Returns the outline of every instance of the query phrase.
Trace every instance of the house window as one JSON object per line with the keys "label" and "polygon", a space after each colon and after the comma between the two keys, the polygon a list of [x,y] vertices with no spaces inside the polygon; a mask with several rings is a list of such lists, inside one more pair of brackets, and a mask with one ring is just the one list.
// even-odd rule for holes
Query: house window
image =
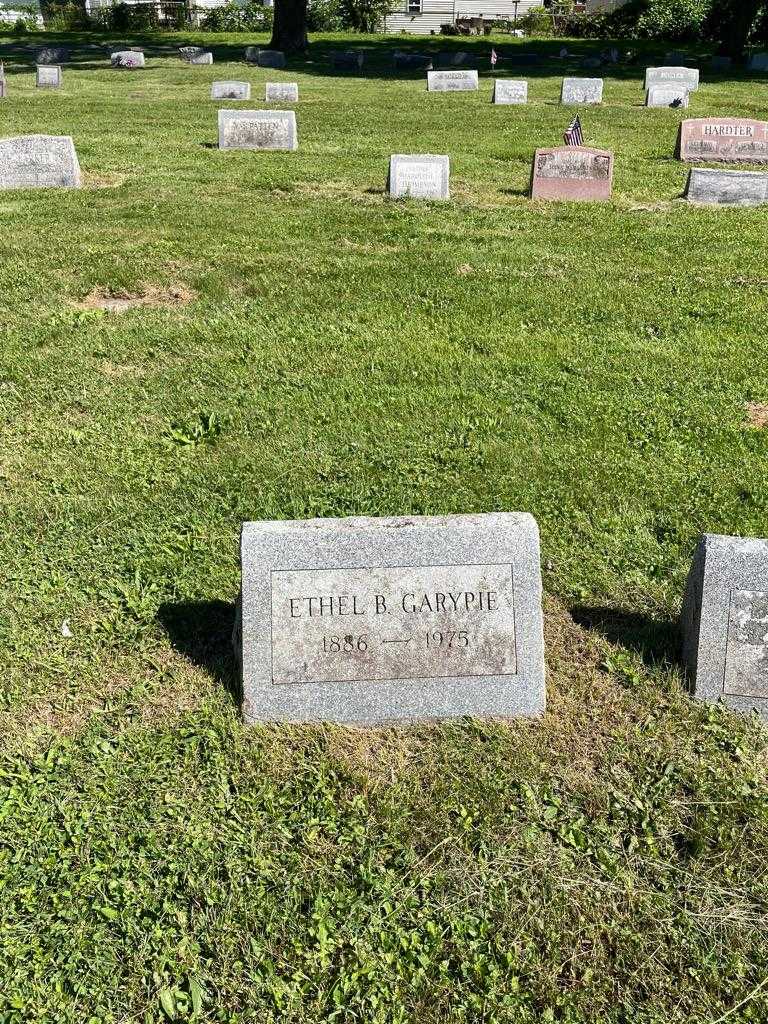
{"label": "house window", "polygon": [[422,0],[407,0],[407,9],[409,14],[421,14],[422,8]]}

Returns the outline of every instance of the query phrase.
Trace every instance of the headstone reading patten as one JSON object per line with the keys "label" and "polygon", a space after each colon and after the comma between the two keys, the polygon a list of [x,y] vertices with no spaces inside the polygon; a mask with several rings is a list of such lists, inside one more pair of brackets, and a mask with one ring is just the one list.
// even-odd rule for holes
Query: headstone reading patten
{"label": "headstone reading patten", "polygon": [[235,81],[221,81],[212,83],[211,92],[211,99],[250,100],[251,96],[251,86],[249,82]]}
{"label": "headstone reading patten", "polygon": [[682,161],[699,161],[741,163],[768,163],[768,122],[747,119],[711,117],[685,120],[681,123],[678,150]]}
{"label": "headstone reading patten", "polygon": [[477,70],[450,70],[448,71],[431,71],[427,73],[428,91],[435,92],[462,91],[477,91],[479,86]]}
{"label": "headstone reading patten", "polygon": [[81,183],[80,169],[72,138],[40,135],[30,135],[0,139],[0,189],[51,188],[55,187],[78,188]]}
{"label": "headstone reading patten", "polygon": [[38,65],[36,69],[36,84],[37,88],[59,88],[62,84],[63,76],[61,67],[48,65]]}
{"label": "headstone reading patten", "polygon": [[646,93],[653,85],[675,85],[682,86],[690,92],[698,91],[699,83],[699,70],[695,68],[681,67],[650,67],[646,69],[645,84]]}
{"label": "headstone reading patten", "polygon": [[414,155],[396,154],[391,156],[388,187],[390,196],[394,198],[441,199],[449,199],[449,157],[445,155],[432,155],[428,154]]}
{"label": "headstone reading patten", "polygon": [[268,151],[287,150],[294,150],[298,147],[295,111],[265,110],[252,110],[246,111],[221,109],[218,113],[219,145],[220,149],[238,149]]}
{"label": "headstone reading patten", "polygon": [[368,518],[244,523],[241,540],[242,590],[234,641],[242,666],[244,720],[248,721],[326,721],[367,724],[473,716],[510,717],[540,715],[545,708],[545,690],[538,529],[531,515],[500,513],[444,517]]}
{"label": "headstone reading patten", "polygon": [[613,156],[612,152],[583,147],[564,146],[555,148],[537,150],[534,159],[531,194],[533,199],[568,200],[610,200],[612,192]]}
{"label": "headstone reading patten", "polygon": [[277,83],[273,83],[267,82],[265,90],[265,98],[266,102],[298,103],[299,97],[298,84],[285,82]]}
{"label": "headstone reading patten", "polygon": [[124,50],[115,52],[111,54],[110,59],[112,67],[120,69],[132,70],[145,67],[145,56],[143,52],[131,50]]}
{"label": "headstone reading patten", "polygon": [[646,93],[646,106],[653,108],[687,108],[689,104],[689,92],[684,86],[676,85],[652,85]]}
{"label": "headstone reading patten", "polygon": [[705,534],[699,542],[688,579],[682,613],[683,655],[692,679],[694,697],[710,702],[722,701],[740,712],[757,711],[768,718],[768,540]]}
{"label": "headstone reading patten", "polygon": [[691,168],[685,195],[689,202],[696,204],[727,206],[758,206],[768,202],[768,173],[718,169]]}
{"label": "headstone reading patten", "polygon": [[588,78],[566,77],[562,81],[561,104],[595,105],[602,103],[603,89],[603,80],[599,78]]}
{"label": "headstone reading patten", "polygon": [[528,82],[523,80],[501,79],[494,80],[493,104],[508,105],[512,104],[517,105],[527,103],[528,95]]}

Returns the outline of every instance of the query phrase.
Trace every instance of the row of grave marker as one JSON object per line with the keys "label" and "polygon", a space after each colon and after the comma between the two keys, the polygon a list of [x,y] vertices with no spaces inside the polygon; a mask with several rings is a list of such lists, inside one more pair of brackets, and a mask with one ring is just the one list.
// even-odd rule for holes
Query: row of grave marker
{"label": "row of grave marker", "polygon": [[[545,710],[546,694],[539,533],[533,516],[521,512],[437,517],[324,519],[304,521],[254,522],[244,524],[241,537],[241,588],[233,640],[242,675],[245,721],[327,721],[364,724],[470,716],[511,717],[539,716]],[[768,716],[768,541],[704,535],[694,555],[682,611],[683,655],[697,698]]]}

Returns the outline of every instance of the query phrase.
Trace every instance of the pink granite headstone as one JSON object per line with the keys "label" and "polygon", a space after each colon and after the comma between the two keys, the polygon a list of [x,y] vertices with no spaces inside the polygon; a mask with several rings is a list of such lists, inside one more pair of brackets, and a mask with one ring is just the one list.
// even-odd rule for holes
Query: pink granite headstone
{"label": "pink granite headstone", "polygon": [[533,199],[570,200],[610,200],[612,191],[613,156],[611,152],[585,147],[562,146],[550,149],[537,149],[534,158],[531,195]]}
{"label": "pink granite headstone", "polygon": [[740,163],[768,163],[768,123],[752,119],[714,117],[710,118],[686,119],[681,123],[678,147],[679,159],[687,162],[702,161]]}

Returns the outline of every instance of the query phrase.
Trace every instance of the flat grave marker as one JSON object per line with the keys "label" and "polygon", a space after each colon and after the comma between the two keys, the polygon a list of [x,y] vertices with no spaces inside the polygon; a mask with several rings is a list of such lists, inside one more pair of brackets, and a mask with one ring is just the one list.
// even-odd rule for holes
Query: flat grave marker
{"label": "flat grave marker", "polygon": [[211,99],[250,100],[251,96],[251,86],[249,82],[235,81],[221,81],[212,83],[211,92]]}
{"label": "flat grave marker", "polygon": [[57,88],[61,87],[63,79],[63,74],[61,66],[45,65],[38,65],[36,69],[36,88]]}
{"label": "flat grave marker", "polygon": [[266,102],[273,102],[296,103],[299,101],[299,94],[298,83],[293,83],[283,82],[279,83],[267,82],[265,89],[265,98]]}
{"label": "flat grave marker", "polygon": [[689,173],[686,196],[689,202],[696,204],[727,206],[758,206],[768,202],[768,172],[758,172],[718,169],[692,168]]}
{"label": "flat grave marker", "polygon": [[479,87],[477,70],[439,70],[427,72],[427,87],[429,92],[470,91],[476,91]]}
{"label": "flat grave marker", "polygon": [[688,162],[695,161],[742,163],[768,163],[768,122],[741,118],[710,117],[683,120],[680,128],[678,146],[678,154],[681,160]]}
{"label": "flat grave marker", "polygon": [[565,77],[562,82],[561,93],[561,103],[571,105],[596,105],[602,103],[603,91],[603,79],[595,78]]}
{"label": "flat grave marker", "polygon": [[690,92],[697,91],[699,86],[699,69],[679,66],[677,67],[650,67],[646,69],[645,82],[645,89],[646,93],[653,85],[681,85]]}
{"label": "flat grave marker", "polygon": [[482,515],[245,523],[241,539],[242,591],[235,642],[242,666],[244,719],[248,721],[327,721],[366,724],[473,716],[510,717],[541,715],[545,707],[545,690],[538,529],[530,514],[497,513]]}
{"label": "flat grave marker", "polygon": [[298,149],[296,119],[294,111],[269,110],[227,110],[223,109],[218,111],[219,145],[220,149],[239,149],[263,151],[294,150]]}
{"label": "flat grave marker", "polygon": [[440,200],[449,198],[450,165],[448,156],[427,154],[416,155],[396,154],[391,156],[388,184],[389,194],[392,198],[412,197],[411,198]]}
{"label": "flat grave marker", "polygon": [[504,79],[495,79],[494,84],[493,103],[500,105],[515,105],[526,104],[528,99],[528,82],[524,80]]}
{"label": "flat grave marker", "polygon": [[536,150],[533,167],[531,195],[535,199],[608,201],[612,196],[613,156],[611,152],[585,147],[563,146]]}
{"label": "flat grave marker", "polygon": [[81,173],[72,137],[37,135],[27,135],[0,139],[0,189],[31,188],[78,188],[81,184]]}

